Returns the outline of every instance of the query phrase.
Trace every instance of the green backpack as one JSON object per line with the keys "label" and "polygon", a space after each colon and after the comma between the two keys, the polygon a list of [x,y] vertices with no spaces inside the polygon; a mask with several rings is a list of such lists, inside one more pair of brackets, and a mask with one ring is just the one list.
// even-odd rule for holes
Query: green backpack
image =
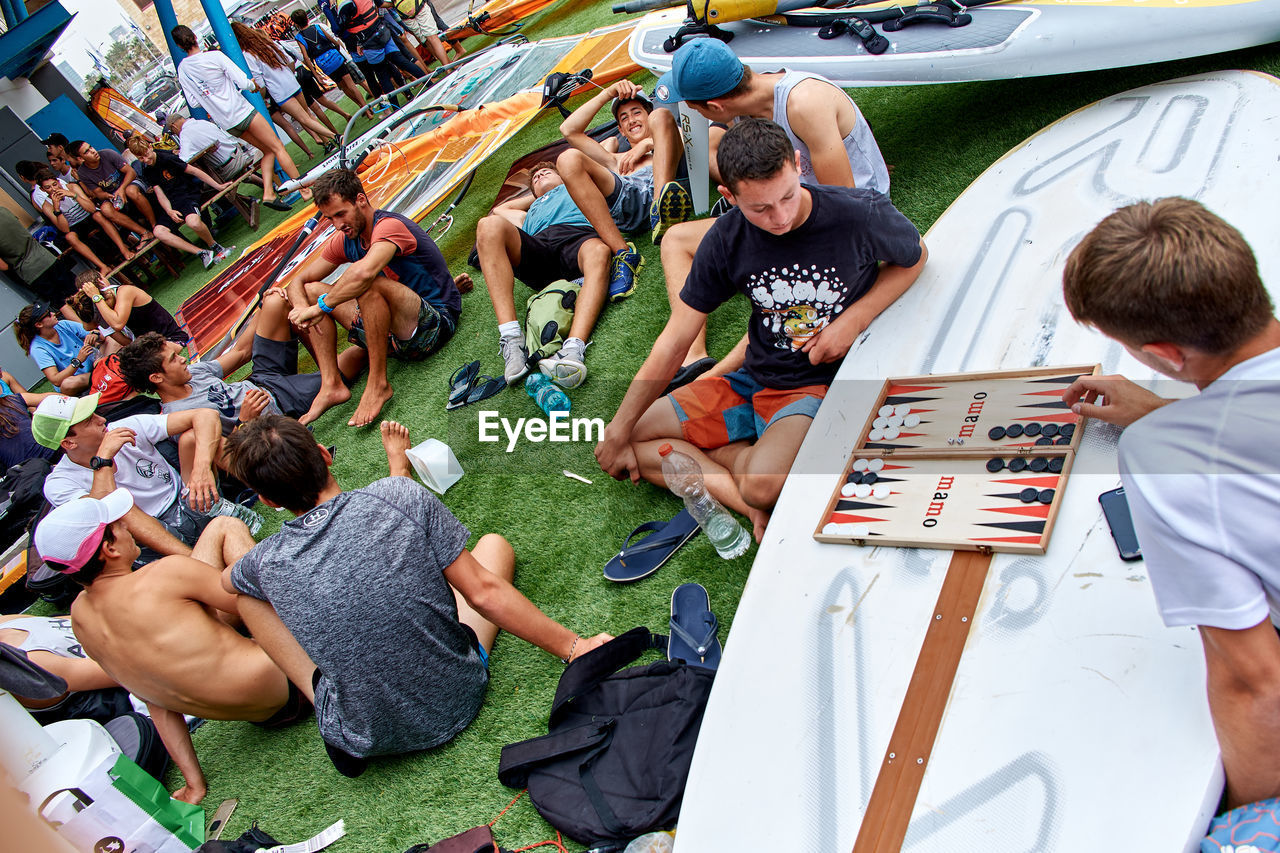
{"label": "green backpack", "polygon": [[581,284],[560,280],[550,284],[529,298],[527,304],[525,342],[532,363],[557,354],[569,330]]}

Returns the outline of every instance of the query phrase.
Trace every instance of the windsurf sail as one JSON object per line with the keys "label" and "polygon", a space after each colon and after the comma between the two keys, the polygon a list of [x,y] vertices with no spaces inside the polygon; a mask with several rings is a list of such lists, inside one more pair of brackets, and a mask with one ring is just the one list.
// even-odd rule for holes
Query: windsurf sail
{"label": "windsurf sail", "polygon": [[160,139],[162,129],[155,119],[111,86],[103,84],[94,89],[90,98],[90,104],[95,113],[124,138],[136,133],[140,133],[153,140]]}
{"label": "windsurf sail", "polygon": [[[543,111],[541,83],[549,73],[591,70],[593,83],[606,85],[639,69],[626,50],[633,22],[584,34],[502,47],[459,69],[404,108],[403,113],[413,118],[396,127],[393,118],[373,128],[356,143],[368,149],[357,171],[373,206],[421,219],[454,192],[481,163]],[[252,309],[260,286],[286,255],[313,210],[309,205],[276,227],[183,304],[176,317],[190,335],[193,354],[207,356],[218,352],[230,342],[231,332]],[[275,277],[273,284],[286,285],[310,256],[335,232],[330,222],[324,218]],[[462,112],[414,111],[440,102],[462,105]]]}
{"label": "windsurf sail", "polygon": [[465,20],[447,30],[441,37],[448,41],[455,41],[477,35],[508,35],[516,31],[524,19],[540,11],[559,0],[491,0],[474,10],[469,11]]}

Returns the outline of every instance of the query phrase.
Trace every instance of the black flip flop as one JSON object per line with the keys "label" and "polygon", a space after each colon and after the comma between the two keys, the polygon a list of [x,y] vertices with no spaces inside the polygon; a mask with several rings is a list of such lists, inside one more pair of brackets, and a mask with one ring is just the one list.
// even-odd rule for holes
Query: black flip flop
{"label": "black flip flop", "polygon": [[474,384],[464,399],[456,405],[448,408],[457,408],[484,400],[492,397],[508,387],[504,377],[495,378],[487,375],[477,377]]}
{"label": "black flip flop", "polygon": [[718,639],[718,620],[710,610],[708,593],[699,583],[686,583],[677,587],[672,593],[668,660],[683,660],[688,665],[716,669],[722,657],[722,648]]}
{"label": "black flip flop", "polygon": [[479,360],[474,360],[463,365],[456,370],[449,381],[450,389],[446,410],[456,409],[468,403],[467,399],[474,387],[479,374],[480,364]]}
{"label": "black flip flop", "polygon": [[717,365],[715,358],[707,357],[681,367],[664,390],[663,395],[669,394],[673,391],[692,382]]}
{"label": "black flip flop", "polygon": [[[604,567],[604,577],[611,581],[621,583],[635,581],[653,574],[673,556],[677,550],[697,534],[700,528],[687,509],[683,509],[668,522],[652,521],[641,524],[628,535],[621,550]],[[651,534],[634,545],[631,541],[645,532]]]}

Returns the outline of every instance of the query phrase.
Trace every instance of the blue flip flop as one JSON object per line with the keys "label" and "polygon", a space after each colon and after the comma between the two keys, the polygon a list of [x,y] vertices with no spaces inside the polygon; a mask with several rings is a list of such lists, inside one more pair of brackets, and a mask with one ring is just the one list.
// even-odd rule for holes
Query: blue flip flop
{"label": "blue flip flop", "polygon": [[[616,582],[631,582],[651,575],[667,562],[676,551],[699,532],[699,526],[686,509],[682,510],[668,522],[652,521],[639,525],[628,535],[621,550],[605,566],[603,572],[605,579]],[[632,540],[645,533],[651,534],[633,546]]]}
{"label": "blue flip flop", "polygon": [[683,660],[688,665],[716,669],[722,657],[722,648],[717,636],[718,620],[710,610],[708,593],[699,583],[686,583],[677,587],[672,593],[668,660]]}

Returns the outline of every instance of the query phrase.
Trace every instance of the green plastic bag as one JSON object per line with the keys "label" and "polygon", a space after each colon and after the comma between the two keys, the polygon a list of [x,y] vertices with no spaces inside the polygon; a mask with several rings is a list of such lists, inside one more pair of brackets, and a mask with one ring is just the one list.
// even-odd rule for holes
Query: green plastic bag
{"label": "green plastic bag", "polygon": [[552,283],[529,298],[526,306],[525,343],[532,363],[557,354],[570,328],[578,294],[581,288],[581,283],[560,280]]}
{"label": "green plastic bag", "polygon": [[194,849],[204,842],[204,811],[201,806],[187,803],[172,798],[162,784],[126,756],[120,755],[109,773],[114,787],[126,796],[158,823]]}

